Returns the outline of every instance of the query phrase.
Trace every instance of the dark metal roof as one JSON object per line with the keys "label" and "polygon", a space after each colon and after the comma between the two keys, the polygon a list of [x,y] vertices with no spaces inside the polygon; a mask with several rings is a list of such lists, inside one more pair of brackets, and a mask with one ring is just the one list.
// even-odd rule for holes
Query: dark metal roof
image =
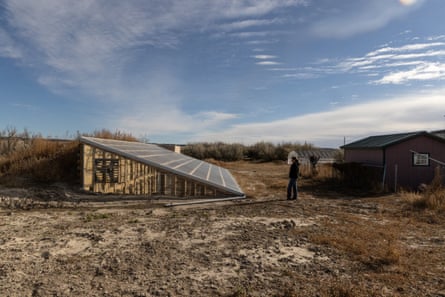
{"label": "dark metal roof", "polygon": [[438,137],[445,139],[445,130],[439,130],[437,131],[433,131],[430,133]]}
{"label": "dark metal roof", "polygon": [[169,150],[156,145],[137,142],[133,142],[87,137],[81,137],[80,141],[87,144],[101,149],[153,167],[165,171],[209,185],[226,192],[239,196],[244,196],[244,194],[234,178],[228,170],[224,168],[178,153]]}
{"label": "dark metal roof", "polygon": [[347,149],[381,149],[395,144],[409,139],[418,136],[423,135],[432,136],[425,131],[417,131],[419,132],[402,133],[398,134],[380,135],[376,136],[372,136],[350,143],[343,146],[340,148]]}
{"label": "dark metal roof", "polygon": [[319,161],[330,161],[335,160],[339,153],[339,149],[327,148],[321,148],[317,149],[301,150],[296,151],[298,158],[303,158],[308,159],[312,156],[319,157]]}

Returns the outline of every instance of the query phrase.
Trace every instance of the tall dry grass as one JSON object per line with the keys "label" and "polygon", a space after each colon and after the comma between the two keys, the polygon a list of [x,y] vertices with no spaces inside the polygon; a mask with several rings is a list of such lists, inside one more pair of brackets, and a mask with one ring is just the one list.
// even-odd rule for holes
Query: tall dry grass
{"label": "tall dry grass", "polygon": [[44,182],[71,182],[77,180],[79,176],[78,160],[79,156],[79,141],[57,141],[40,138],[34,138],[30,140],[28,145],[16,149],[0,156],[0,182],[5,185],[12,186],[21,186],[25,183]]}
{"label": "tall dry grass", "polygon": [[[53,183],[58,182],[79,183],[80,179],[80,167],[79,169],[80,153],[79,148],[80,144],[78,140],[59,140],[43,138],[40,134],[33,134],[28,131],[18,132],[15,128],[9,127],[5,130],[0,132],[0,183],[7,186],[23,186],[31,183]],[[137,139],[129,133],[118,131],[112,132],[106,129],[97,130],[92,133],[85,133],[81,135],[101,138],[131,141],[137,141]]]}
{"label": "tall dry grass", "polygon": [[425,186],[423,192],[404,192],[401,194],[402,198],[413,206],[420,209],[426,209],[436,211],[445,211],[445,188],[443,184],[444,177],[441,173],[441,168],[437,167],[435,171],[435,175],[431,183]]}
{"label": "tall dry grass", "polygon": [[118,140],[129,141],[134,142],[139,140],[130,133],[125,132],[118,130],[117,130],[113,132],[107,129],[98,129],[100,130],[96,130],[92,133],[84,133],[81,135],[86,136],[87,136],[106,139],[113,139]]}

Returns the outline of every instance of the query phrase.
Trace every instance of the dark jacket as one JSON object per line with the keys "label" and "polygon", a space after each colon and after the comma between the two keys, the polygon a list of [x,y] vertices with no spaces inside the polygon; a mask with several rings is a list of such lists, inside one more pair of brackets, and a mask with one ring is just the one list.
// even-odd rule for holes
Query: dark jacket
{"label": "dark jacket", "polygon": [[294,162],[293,162],[290,167],[289,174],[289,178],[298,178],[299,174],[299,164],[298,160]]}

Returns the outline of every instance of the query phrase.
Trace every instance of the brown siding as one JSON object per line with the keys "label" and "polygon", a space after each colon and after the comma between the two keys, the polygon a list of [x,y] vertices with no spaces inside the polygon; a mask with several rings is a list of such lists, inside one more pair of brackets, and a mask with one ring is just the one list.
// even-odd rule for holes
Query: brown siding
{"label": "brown siding", "polygon": [[[344,153],[346,162],[355,162],[369,164],[382,165],[386,164],[386,173],[385,184],[390,189],[408,188],[413,189],[417,188],[421,183],[430,183],[434,176],[436,167],[440,165],[431,160],[429,166],[413,166],[413,153],[410,151],[415,151],[419,153],[429,153],[429,157],[445,163],[445,143],[436,139],[422,135],[416,137],[390,146],[385,149],[345,149]],[[441,172],[445,174],[445,166],[441,165]]]}
{"label": "brown siding", "polygon": [[354,162],[370,164],[377,165],[383,165],[384,160],[383,159],[383,150],[377,149],[353,149],[349,150],[347,149],[344,153],[345,162]]}
{"label": "brown siding", "polygon": [[[429,137],[423,136],[419,136],[414,138],[392,146],[388,147],[386,151],[387,167],[387,184],[394,189],[397,178],[397,185],[403,187],[415,188],[422,183],[430,183],[434,176],[434,171],[438,164],[430,160],[430,166],[413,166],[412,159],[412,154],[411,150],[421,153],[429,153],[431,158],[444,162],[445,162],[445,143],[441,142]],[[396,174],[396,165],[397,167],[397,177]]]}

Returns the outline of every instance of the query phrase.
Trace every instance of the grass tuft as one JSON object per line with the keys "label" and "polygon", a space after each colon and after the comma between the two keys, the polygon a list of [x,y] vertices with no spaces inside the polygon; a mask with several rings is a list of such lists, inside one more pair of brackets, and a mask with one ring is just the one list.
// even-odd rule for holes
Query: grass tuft
{"label": "grass tuft", "polygon": [[426,209],[436,211],[445,211],[445,188],[442,183],[443,177],[440,172],[440,168],[438,168],[435,173],[435,176],[432,182],[424,187],[424,191],[421,193],[403,192],[401,195],[403,199],[414,207],[420,209]]}

